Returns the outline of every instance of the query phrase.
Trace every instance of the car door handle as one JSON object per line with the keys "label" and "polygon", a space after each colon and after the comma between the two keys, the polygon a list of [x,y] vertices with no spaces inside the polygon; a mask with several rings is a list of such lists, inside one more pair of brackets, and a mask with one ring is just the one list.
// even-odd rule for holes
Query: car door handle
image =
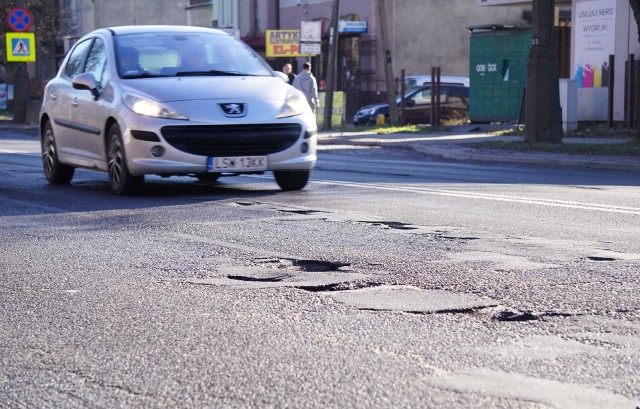
{"label": "car door handle", "polygon": [[56,93],[52,93],[49,95],[50,99],[55,100],[57,100],[57,95]]}
{"label": "car door handle", "polygon": [[78,106],[79,104],[78,100],[79,99],[75,98],[71,101],[71,104],[74,106]]}

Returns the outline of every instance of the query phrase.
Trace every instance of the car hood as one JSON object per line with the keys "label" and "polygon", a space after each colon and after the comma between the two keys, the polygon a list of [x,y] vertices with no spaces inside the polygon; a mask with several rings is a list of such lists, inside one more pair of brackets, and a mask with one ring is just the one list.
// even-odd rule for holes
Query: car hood
{"label": "car hood", "polygon": [[160,102],[171,102],[201,100],[230,99],[246,100],[257,99],[285,100],[287,95],[291,91],[290,86],[278,77],[253,77],[249,76],[235,77],[222,76],[210,77],[197,76],[199,77],[169,77],[134,79],[123,81],[122,90],[144,95]]}
{"label": "car hood", "polygon": [[373,109],[380,110],[378,109],[388,108],[388,104],[372,104],[360,108],[359,111],[363,111]]}

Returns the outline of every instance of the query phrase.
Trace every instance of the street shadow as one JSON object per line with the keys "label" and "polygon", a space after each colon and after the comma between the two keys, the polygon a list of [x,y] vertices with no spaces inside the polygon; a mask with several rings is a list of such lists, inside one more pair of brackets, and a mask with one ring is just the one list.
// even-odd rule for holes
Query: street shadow
{"label": "street shadow", "polygon": [[112,193],[106,175],[95,172],[79,170],[70,185],[51,185],[42,177],[20,186],[7,186],[4,180],[0,180],[0,190],[5,204],[0,210],[0,216],[18,216],[123,210],[156,209],[166,207],[189,205],[213,202],[258,200],[278,195],[304,195],[306,191],[288,192],[281,191],[272,179],[266,177],[240,181],[233,177],[224,177],[215,182],[201,182],[189,177],[173,177],[169,178],[147,177],[142,189],[134,195],[118,196]]}

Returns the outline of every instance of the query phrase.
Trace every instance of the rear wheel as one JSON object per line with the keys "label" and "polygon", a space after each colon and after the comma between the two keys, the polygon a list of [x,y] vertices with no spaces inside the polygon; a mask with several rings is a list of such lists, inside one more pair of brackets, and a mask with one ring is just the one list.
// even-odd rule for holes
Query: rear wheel
{"label": "rear wheel", "polygon": [[281,189],[285,191],[294,191],[303,189],[306,185],[309,179],[310,174],[310,170],[299,170],[297,171],[274,171],[275,180]]}
{"label": "rear wheel", "polygon": [[60,163],[58,159],[54,133],[49,121],[44,125],[42,144],[42,155],[43,167],[46,178],[50,184],[69,184],[73,177],[74,173],[74,168]]}
{"label": "rear wheel", "polygon": [[108,172],[111,189],[116,195],[128,195],[137,193],[142,187],[144,180],[144,176],[133,176],[128,170],[126,162],[126,156],[121,132],[118,124],[111,125],[108,135]]}

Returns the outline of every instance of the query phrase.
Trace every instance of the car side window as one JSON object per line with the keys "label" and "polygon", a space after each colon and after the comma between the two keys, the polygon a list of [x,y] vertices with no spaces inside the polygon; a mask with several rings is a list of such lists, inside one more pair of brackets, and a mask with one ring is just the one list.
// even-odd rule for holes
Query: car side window
{"label": "car side window", "polygon": [[449,103],[452,107],[461,108],[468,108],[468,103],[467,98],[459,93],[454,89],[450,89],[449,92]]}
{"label": "car side window", "polygon": [[83,72],[85,58],[92,41],[93,40],[89,39],[77,44],[73,49],[65,67],[64,74],[66,78],[72,79]]}
{"label": "car side window", "polygon": [[107,74],[106,76],[107,56],[105,46],[103,41],[98,37],[94,42],[87,58],[86,67],[84,72],[93,74],[99,89],[103,90],[106,86],[108,79]]}
{"label": "car side window", "polygon": [[431,102],[431,90],[432,89],[428,88],[417,93],[414,97],[415,104],[419,105],[426,104],[430,104]]}

